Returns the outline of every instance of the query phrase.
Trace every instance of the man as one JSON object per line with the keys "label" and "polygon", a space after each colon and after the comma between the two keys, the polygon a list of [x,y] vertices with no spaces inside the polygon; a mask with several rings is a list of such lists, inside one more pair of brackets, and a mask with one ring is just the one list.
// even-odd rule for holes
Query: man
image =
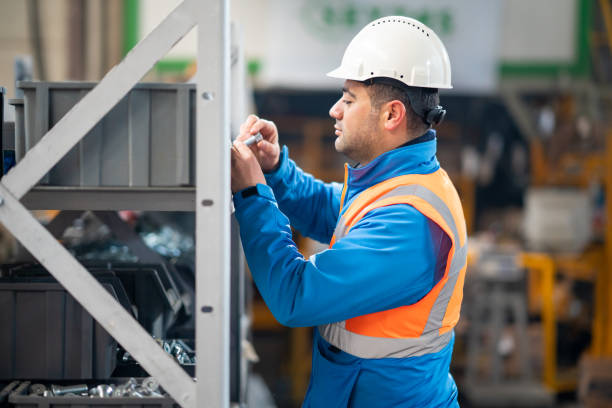
{"label": "man", "polygon": [[[326,184],[301,171],[289,158],[286,146],[281,151],[275,124],[251,115],[241,127],[241,134],[232,149],[232,191],[245,254],[257,287],[278,322],[288,326],[315,326],[311,380],[304,403],[304,407],[457,407],[457,388],[448,371],[454,342],[453,328],[459,317],[467,250],[464,218],[457,193],[436,159],[436,138],[431,126],[441,121],[445,112],[438,104],[438,88],[450,88],[450,67],[446,50],[434,32],[416,20],[403,17],[386,17],[368,24],[349,44],[340,67],[327,75],[345,79],[342,96],[329,112],[335,120],[335,148],[360,164],[352,168],[345,165],[345,185]],[[299,254],[291,237],[290,223],[304,235],[330,244],[330,248],[306,260]],[[259,131],[265,139],[249,149],[242,141]]]}

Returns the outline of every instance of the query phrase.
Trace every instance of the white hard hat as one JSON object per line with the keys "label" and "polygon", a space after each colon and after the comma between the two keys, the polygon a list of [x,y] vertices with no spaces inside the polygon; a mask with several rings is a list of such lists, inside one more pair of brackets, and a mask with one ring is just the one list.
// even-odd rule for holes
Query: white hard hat
{"label": "white hard hat", "polygon": [[326,74],[331,77],[361,81],[376,77],[387,77],[400,81],[409,86],[415,87],[438,88],[452,88],[451,81],[451,69],[448,54],[443,44],[437,35],[428,27],[417,20],[401,16],[390,16],[378,19],[365,26],[352,40],[346,49],[340,67]]}

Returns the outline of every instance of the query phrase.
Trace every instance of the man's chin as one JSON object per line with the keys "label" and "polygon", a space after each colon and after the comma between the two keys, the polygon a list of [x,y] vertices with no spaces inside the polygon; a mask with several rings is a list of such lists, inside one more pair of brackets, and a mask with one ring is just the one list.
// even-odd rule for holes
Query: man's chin
{"label": "man's chin", "polygon": [[352,160],[350,152],[342,142],[338,139],[336,139],[335,144],[335,150],[339,153],[340,153],[347,158],[347,159]]}
{"label": "man's chin", "polygon": [[343,149],[341,138],[341,136],[337,136],[337,137],[334,142],[334,146],[336,151],[340,153],[344,152],[343,151],[342,147]]}

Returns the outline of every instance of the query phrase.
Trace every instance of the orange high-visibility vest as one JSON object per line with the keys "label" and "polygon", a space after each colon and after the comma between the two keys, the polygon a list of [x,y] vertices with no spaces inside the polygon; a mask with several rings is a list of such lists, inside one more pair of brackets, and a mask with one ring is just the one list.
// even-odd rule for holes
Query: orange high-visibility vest
{"label": "orange high-visibility vest", "polygon": [[[411,357],[440,351],[450,342],[452,330],[459,318],[467,260],[467,238],[465,221],[459,197],[445,170],[440,169],[433,173],[424,175],[418,174],[401,176],[386,180],[367,189],[356,198],[338,221],[330,246],[347,235],[352,227],[366,214],[373,209],[395,204],[409,204],[438,225],[447,234],[451,241],[444,275],[428,294],[414,304],[356,317],[344,321],[319,326],[319,332],[326,341],[344,351],[362,358]],[[341,202],[341,211],[344,200],[345,187]]]}

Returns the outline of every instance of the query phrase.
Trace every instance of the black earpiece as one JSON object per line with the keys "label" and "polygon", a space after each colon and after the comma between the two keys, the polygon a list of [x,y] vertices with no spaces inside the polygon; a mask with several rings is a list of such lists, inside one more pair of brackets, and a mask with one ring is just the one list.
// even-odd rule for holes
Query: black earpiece
{"label": "black earpiece", "polygon": [[437,105],[436,107],[428,111],[426,115],[425,116],[425,120],[428,125],[433,126],[431,125],[436,125],[442,122],[446,114],[446,110],[441,107],[443,106]]}

